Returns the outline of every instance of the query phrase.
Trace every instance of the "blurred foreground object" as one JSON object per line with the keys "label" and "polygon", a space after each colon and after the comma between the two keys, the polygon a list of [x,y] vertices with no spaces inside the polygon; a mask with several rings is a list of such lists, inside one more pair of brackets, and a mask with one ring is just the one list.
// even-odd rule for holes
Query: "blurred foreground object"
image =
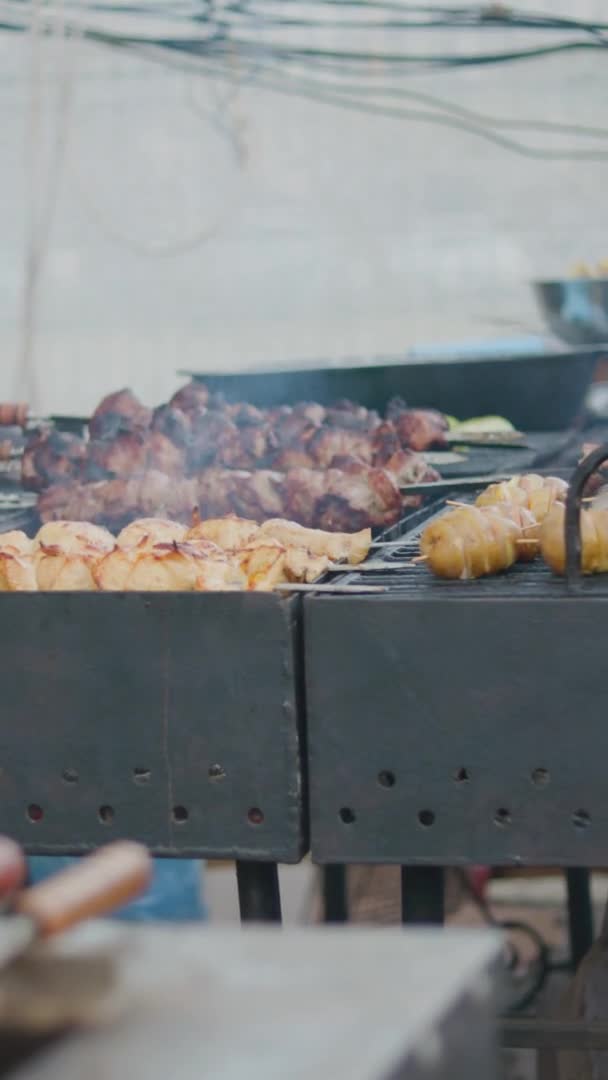
{"label": "blurred foreground object", "polygon": [[475,1077],[493,1080],[497,1075],[494,1023],[493,971],[500,952],[500,940],[492,933],[398,930],[279,930],[220,931],[145,927],[121,933],[127,947],[121,955],[118,991],[127,990],[131,1006],[119,1024],[73,1035],[42,1054],[19,1072],[19,1080],[79,1080],[86,1075],[105,1080],[128,1074],[131,1080],[198,1080],[206,1075],[217,1080],[310,1080],[382,1080],[397,1076],[403,1080]]}

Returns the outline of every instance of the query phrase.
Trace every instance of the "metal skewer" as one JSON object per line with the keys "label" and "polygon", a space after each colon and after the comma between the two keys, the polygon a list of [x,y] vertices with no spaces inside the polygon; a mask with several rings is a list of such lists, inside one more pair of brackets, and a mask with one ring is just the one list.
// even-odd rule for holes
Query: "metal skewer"
{"label": "metal skewer", "polygon": [[336,594],[382,593],[387,591],[385,586],[349,584],[341,585],[325,584],[303,583],[291,583],[287,582],[275,586],[274,591],[284,591],[308,593],[314,593],[318,592]]}
{"label": "metal skewer", "polygon": [[331,563],[326,568],[328,572],[338,572],[342,573],[355,571],[356,572],[379,571],[389,571],[406,568],[409,564],[408,562],[397,561],[393,562],[373,561],[366,561],[353,566],[349,564]]}
{"label": "metal skewer", "polygon": [[525,443],[525,435],[521,432],[477,433],[471,432],[459,434],[457,430],[445,433],[444,440],[448,446],[459,445],[473,447],[505,449],[530,449],[529,445]]}
{"label": "metal skewer", "polygon": [[436,481],[405,485],[399,488],[403,495],[425,494],[440,494],[453,491],[473,489],[491,484],[511,480],[513,473],[508,474],[499,474],[480,476],[473,476],[457,477]]}

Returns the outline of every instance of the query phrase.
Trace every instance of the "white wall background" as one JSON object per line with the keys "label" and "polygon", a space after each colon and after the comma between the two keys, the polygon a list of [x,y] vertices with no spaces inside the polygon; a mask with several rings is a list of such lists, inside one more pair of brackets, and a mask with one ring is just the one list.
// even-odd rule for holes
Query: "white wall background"
{"label": "white wall background", "polygon": [[[0,35],[0,301],[1,397],[23,392],[24,374],[20,367],[26,224],[30,203],[25,156],[38,109],[37,201],[47,187],[58,114],[68,139],[36,314],[35,373],[29,384],[36,408],[53,411],[88,411],[105,391],[129,383],[150,402],[160,400],[176,383],[175,368],[245,366],[288,358],[401,351],[417,341],[536,331],[540,325],[527,283],[533,276],[565,274],[576,259],[608,257],[606,226],[607,163],[541,162],[519,157],[462,132],[416,122],[366,116],[246,87],[229,104],[226,122],[239,138],[246,157],[239,165],[232,142],[213,126],[223,86],[74,43],[67,58],[45,44],[39,93],[32,99],[30,41],[18,35]],[[589,52],[529,64],[409,78],[404,84],[491,114],[608,125],[608,69],[603,55]],[[584,17],[607,16],[604,2],[545,2],[545,10]],[[74,88],[63,114],[57,104],[67,65],[75,63]],[[529,35],[484,37],[483,47],[529,44]],[[155,254],[155,249],[184,245],[209,232],[208,239],[177,255]],[[460,36],[437,36],[423,45],[437,49],[463,44]],[[559,145],[534,132],[519,132],[530,145]],[[538,0],[517,5],[537,11]]]}

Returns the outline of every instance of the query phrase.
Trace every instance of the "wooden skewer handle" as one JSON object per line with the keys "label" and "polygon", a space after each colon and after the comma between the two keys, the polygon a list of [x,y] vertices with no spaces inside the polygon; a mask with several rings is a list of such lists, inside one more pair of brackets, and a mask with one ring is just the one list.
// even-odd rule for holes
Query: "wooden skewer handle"
{"label": "wooden skewer handle", "polygon": [[88,918],[104,915],[128,902],[145,890],[151,878],[152,861],[145,847],[129,841],[118,841],[104,847],[94,854],[84,858],[64,871],[19,894],[14,906],[16,912],[31,918],[35,923],[40,937],[47,937],[66,930]]}

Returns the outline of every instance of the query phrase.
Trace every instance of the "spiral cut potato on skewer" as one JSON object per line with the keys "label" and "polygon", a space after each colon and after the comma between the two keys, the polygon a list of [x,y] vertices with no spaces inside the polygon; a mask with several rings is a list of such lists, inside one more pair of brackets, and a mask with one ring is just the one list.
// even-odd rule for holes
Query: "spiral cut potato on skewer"
{"label": "spiral cut potato on skewer", "polygon": [[[580,519],[581,551],[581,567],[583,574],[588,575],[608,572],[608,509],[581,510]],[[566,568],[565,518],[565,507],[557,503],[542,523],[540,536],[541,554],[548,566],[557,574],[564,575]]]}
{"label": "spiral cut potato on skewer", "polygon": [[545,477],[532,473],[513,477],[509,480],[489,485],[477,498],[475,504],[479,507],[495,505],[505,502],[523,506],[531,512],[538,523],[542,521],[555,503],[565,501],[568,486],[565,481],[557,477]]}
{"label": "spiral cut potato on skewer", "polygon": [[452,510],[426,526],[421,536],[420,551],[434,575],[444,578],[465,580],[501,572],[512,566],[518,559],[518,542],[522,537],[521,527],[507,515],[492,507],[482,507],[471,506]]}
{"label": "spiral cut potato on skewer", "polygon": [[486,508],[513,522],[519,530],[520,535],[517,541],[518,549],[517,560],[521,562],[532,561],[538,554],[540,550],[540,526],[534,514],[524,506],[506,502],[502,502]]}

